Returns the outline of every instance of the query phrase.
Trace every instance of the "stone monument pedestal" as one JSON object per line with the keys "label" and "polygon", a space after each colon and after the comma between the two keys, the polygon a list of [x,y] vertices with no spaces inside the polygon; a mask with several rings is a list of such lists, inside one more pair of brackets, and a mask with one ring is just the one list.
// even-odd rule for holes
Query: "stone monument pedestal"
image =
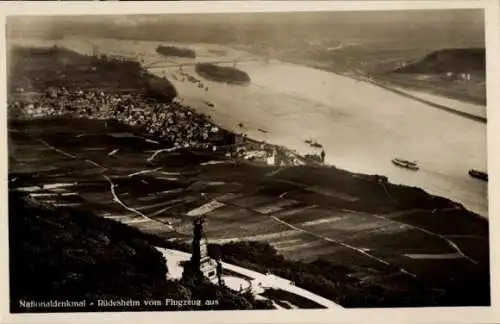
{"label": "stone monument pedestal", "polygon": [[208,256],[207,245],[207,241],[204,236],[203,229],[204,218],[198,218],[193,221],[193,245],[192,243],[193,250],[191,259],[191,263],[194,268],[195,269],[201,272],[202,275],[209,280],[214,283],[218,283],[219,279],[217,262]]}

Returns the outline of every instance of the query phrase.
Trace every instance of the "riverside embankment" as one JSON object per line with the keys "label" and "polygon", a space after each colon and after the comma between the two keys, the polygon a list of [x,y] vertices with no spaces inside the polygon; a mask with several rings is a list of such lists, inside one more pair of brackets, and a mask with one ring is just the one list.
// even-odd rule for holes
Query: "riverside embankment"
{"label": "riverside embankment", "polygon": [[[197,61],[238,61],[237,67],[250,75],[251,81],[248,86],[233,86],[202,80],[208,91],[187,81],[177,80],[171,76],[178,74],[178,64],[192,64],[193,59],[176,59],[166,60],[155,53],[158,42],[150,42],[106,39],[93,39],[86,41],[75,39],[62,39],[58,44],[83,52],[93,50],[89,43],[98,47],[100,52],[139,58],[150,71],[158,75],[169,77],[179,92],[179,97],[198,111],[210,115],[217,124],[236,132],[245,132],[249,137],[288,147],[304,154],[315,151],[303,141],[312,138],[322,144],[327,154],[326,161],[341,168],[356,172],[387,175],[390,182],[420,187],[431,193],[449,198],[486,217],[488,213],[487,183],[471,178],[467,173],[469,169],[486,170],[486,125],[436,108],[422,102],[405,97],[374,85],[336,74],[300,65],[276,61],[255,60],[250,54],[224,47],[223,55],[212,50],[222,46],[202,44],[189,44],[197,53]],[[393,166],[390,160],[395,157],[417,160],[422,168],[419,172],[413,172]],[[193,65],[185,65],[182,72],[196,76]]]}

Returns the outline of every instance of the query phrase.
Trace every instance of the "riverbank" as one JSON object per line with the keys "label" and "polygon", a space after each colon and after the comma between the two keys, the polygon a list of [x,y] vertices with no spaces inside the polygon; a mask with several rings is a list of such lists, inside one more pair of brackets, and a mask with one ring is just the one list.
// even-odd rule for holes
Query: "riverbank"
{"label": "riverbank", "polygon": [[[341,46],[330,53],[317,53],[311,52],[307,55],[302,57],[294,57],[296,53],[282,54],[274,54],[264,50],[256,51],[250,46],[236,46],[240,50],[252,52],[256,55],[266,56],[284,62],[298,64],[333,73],[348,76],[352,74],[356,77],[362,74],[369,76],[381,82],[388,82],[391,86],[398,87],[411,91],[417,91],[425,95],[433,95],[484,107],[486,103],[484,68],[477,66],[477,59],[470,63],[476,65],[469,68],[483,75],[472,82],[462,83],[453,82],[450,78],[443,78],[444,73],[452,70],[456,76],[457,65],[463,70],[469,70],[465,60],[457,64],[452,56],[439,63],[445,70],[442,76],[430,74],[419,74],[390,73],[397,65],[406,63],[404,55],[399,57],[400,62],[393,61],[391,67],[387,67],[381,71],[376,65],[377,56],[376,52],[370,53],[369,57],[376,62],[368,61],[366,67],[349,60],[353,55],[362,62],[365,57],[360,53],[349,53],[355,48],[346,49]],[[423,52],[421,57],[406,59],[421,61],[431,54]],[[456,67],[446,70],[443,64],[450,63]],[[454,51],[444,49],[435,51],[435,56],[440,52]],[[383,55],[388,52],[385,48]]]}
{"label": "riverbank", "polygon": [[[155,51],[159,42],[134,41],[107,39],[92,39],[88,40],[105,52],[141,60],[144,67],[157,76],[166,77],[174,84],[185,104],[194,108],[197,112],[210,116],[215,123],[235,133],[245,133],[249,138],[291,148],[302,155],[321,153],[304,142],[312,139],[322,144],[325,151],[327,164],[358,173],[385,175],[394,183],[422,188],[432,194],[446,197],[459,202],[480,215],[488,218],[487,184],[472,178],[468,174],[469,169],[486,170],[486,126],[403,96],[351,78],[295,64],[259,59],[241,50],[236,50],[219,45],[197,44],[190,45],[199,55],[199,62],[226,62],[231,65],[238,58],[237,67],[252,76],[252,84],[246,87],[233,86],[206,81],[201,88],[189,82],[181,82],[187,77],[177,75],[178,64],[189,64],[183,67],[184,75],[196,76],[193,60],[180,59],[175,61],[162,59]],[[419,161],[421,168],[419,172],[407,172],[393,166],[390,161],[395,157]],[[76,37],[55,42],[83,53],[91,53],[91,46]],[[212,49],[225,49],[222,56],[213,53]],[[470,107],[464,102],[460,110],[468,111]],[[424,128],[432,131],[421,132]],[[26,40],[21,44],[31,44]],[[310,80],[305,85],[303,79]],[[447,134],[457,134],[453,138]]]}
{"label": "riverbank", "polygon": [[[324,165],[290,165],[286,167],[248,160],[231,154],[234,146],[217,144],[218,134],[225,134],[239,146],[243,145],[229,127],[203,116],[181,103],[155,103],[144,97],[116,92],[112,94],[82,89],[43,100],[27,95],[22,103],[9,109],[28,108],[46,117],[9,122],[9,189],[26,192],[33,198],[55,206],[70,204],[78,209],[96,211],[101,217],[113,219],[164,239],[164,245],[190,241],[192,216],[206,216],[206,234],[211,242],[266,241],[276,250],[249,245],[228,244],[224,254],[231,263],[264,273],[266,267],[303,288],[335,301],[341,301],[350,307],[426,306],[488,303],[488,288],[486,280],[476,287],[470,286],[470,277],[488,278],[488,222],[450,200],[432,195],[418,188],[393,184],[385,178],[354,173]],[[406,255],[449,255],[455,252],[460,258],[429,259],[411,258]],[[144,135],[153,124],[166,133]],[[251,141],[256,149],[276,146]],[[273,127],[268,133],[255,129],[262,136],[270,136],[277,130]],[[101,118],[89,119],[106,105]],[[171,134],[182,142],[177,146],[168,139]],[[450,295],[441,296],[438,289],[454,292]],[[241,108],[233,100],[231,113]],[[423,283],[429,284],[425,294],[421,294]],[[60,99],[67,104],[59,107],[56,99]],[[54,185],[62,183],[66,184],[64,190]],[[204,138],[204,131],[216,135]],[[184,87],[199,88],[189,82]],[[220,93],[228,98],[228,88]],[[400,296],[415,296],[403,301]],[[213,108],[222,109],[217,101]],[[323,272],[329,263],[331,271]],[[111,123],[110,117],[120,121]],[[311,266],[316,261],[323,265]],[[175,117],[175,124],[168,120]]]}
{"label": "riverbank", "polygon": [[[131,149],[129,140],[114,137],[119,130],[116,125],[111,129],[98,120],[56,120],[47,119],[19,122],[10,126],[11,156],[10,189],[25,192],[37,200],[56,206],[72,206],[77,209],[98,211],[100,217],[109,218],[172,242],[157,242],[153,245],[178,249],[180,242],[191,243],[191,219],[195,215],[206,217],[206,237],[213,243],[224,241],[222,255],[224,261],[264,273],[269,269],[282,277],[296,282],[297,286],[349,307],[381,307],[447,305],[485,303],[484,282],[479,286],[475,281],[476,293],[472,293],[468,286],[470,276],[484,279],[488,268],[488,223],[446,200],[430,196],[418,189],[379,183],[373,179],[333,168],[307,166],[279,168],[252,163],[241,163],[222,154],[192,149],[161,153],[149,163],[148,159],[161,147],[152,143],[148,147],[136,145]],[[405,254],[448,255],[456,248],[467,257],[451,259],[409,259]],[[244,241],[260,241],[275,247],[270,250],[255,246]],[[440,288],[455,293],[439,297]],[[425,294],[420,290],[424,282],[430,286]],[[446,239],[453,241],[457,247],[448,246]],[[380,299],[380,286],[385,296]],[[114,157],[106,153],[118,151]],[[324,272],[328,264],[331,270]]]}
{"label": "riverbank", "polygon": [[[161,117],[151,115],[152,110],[158,111],[158,109],[166,109],[156,106],[155,108],[143,110],[135,111],[134,114],[135,117],[130,116],[126,117],[126,115],[131,113],[130,112],[126,112],[124,117],[119,117],[123,114],[113,115],[108,114],[114,109],[110,109],[109,107],[102,112],[100,117],[94,116],[100,119],[114,117],[114,118],[118,117],[118,120],[122,122],[131,122],[130,126],[138,126],[137,124],[138,122],[145,123],[148,119],[152,119],[156,126],[152,127],[147,127],[143,128],[139,127],[140,131],[145,131],[149,133],[148,135],[159,135],[157,132],[160,125],[165,122],[163,119],[172,119],[172,122],[175,121],[175,116],[179,117],[180,115],[176,115],[160,113]],[[259,129],[260,137],[256,136],[254,137],[259,138],[254,141],[250,140],[246,133],[243,137],[250,145],[250,146],[255,147],[264,144],[265,133]],[[292,156],[294,156],[301,160],[303,163],[307,161],[295,150],[291,151],[286,149],[282,146],[274,146],[274,150],[282,151],[286,151]],[[194,114],[196,112],[189,106],[183,106],[176,104],[170,104],[168,108],[178,109],[182,109],[190,114]],[[207,116],[202,116],[201,123],[204,119],[206,124],[208,121],[208,124],[204,126],[207,127],[206,132],[208,133],[210,132],[209,128],[218,127],[211,122],[203,118]],[[175,140],[175,136],[170,138],[172,143],[174,143],[174,147],[180,147],[186,144],[179,143],[175,144]],[[120,61],[114,61],[116,66],[122,63],[125,64],[127,62],[122,60]],[[55,111],[53,108],[51,112],[39,112],[41,115],[54,113]],[[91,93],[91,98],[97,98],[99,97],[97,93]],[[266,147],[266,151],[272,151],[273,148],[268,145]],[[127,103],[126,101],[121,104],[127,106],[131,106],[131,102]],[[86,114],[92,113],[91,114],[95,115],[95,112],[86,110]],[[116,98],[111,100],[116,102],[122,101]],[[200,135],[204,138],[208,138],[207,134]],[[132,73],[137,76],[138,72],[137,72]],[[127,97],[126,100],[130,100],[131,97]],[[56,97],[52,99],[61,99],[56,96]],[[161,135],[165,137],[165,132]],[[194,134],[189,135],[188,133],[187,138]],[[228,134],[235,131],[231,130]],[[175,132],[178,130],[171,130]],[[180,138],[184,136],[184,135],[178,137]],[[60,50],[64,50],[61,47]],[[110,101],[109,97],[107,100]],[[194,132],[190,131],[192,133]],[[374,177],[376,179],[378,178]]]}
{"label": "riverbank", "polygon": [[[249,137],[292,148],[303,155],[318,152],[304,142],[311,138],[324,146],[327,163],[358,173],[381,174],[388,176],[391,182],[423,188],[433,194],[447,197],[463,204],[485,217],[488,213],[486,185],[468,177],[468,169],[486,169],[486,125],[438,109],[425,103],[395,93],[391,94],[377,86],[292,64],[276,63],[242,63],[237,66],[252,75],[252,84],[245,90],[208,84],[211,90],[205,93],[181,82],[173,82],[186,103],[198,110],[213,117],[214,121],[235,132],[245,131]],[[419,161],[421,168],[419,172],[409,173],[393,167],[390,162],[395,156]],[[156,69],[153,73],[170,75],[170,70]],[[306,86],[297,81],[304,78],[312,81]],[[431,128],[431,132],[422,133],[422,127]],[[226,97],[227,91],[236,94],[230,98]],[[451,133],[461,134],[453,138],[446,135]],[[364,92],[364,97],[356,96],[357,92]],[[205,101],[213,103],[213,107],[206,106]],[[453,147],[455,150],[443,150],[443,147]],[[378,152],[368,155],[376,147]],[[282,82],[283,77],[291,81]],[[246,127],[241,129],[239,123]]]}
{"label": "riverbank", "polygon": [[403,76],[398,77],[386,74],[370,74],[366,72],[356,70],[352,71],[339,70],[331,67],[306,60],[292,59],[288,59],[284,57],[276,57],[275,59],[282,62],[306,66],[315,69],[328,72],[366,82],[373,82],[384,86],[388,89],[394,89],[403,95],[410,95],[416,100],[420,100],[426,104],[440,108],[444,108],[452,113],[462,114],[465,116],[470,116],[474,119],[484,122],[486,121],[486,98],[477,98],[477,96],[472,97],[456,91],[448,90],[442,85],[439,88],[431,84],[426,86],[425,82],[418,82],[409,80],[405,80]]}
{"label": "riverbank", "polygon": [[485,123],[487,122],[486,113],[486,107],[478,105],[473,106],[471,105],[466,105],[469,107],[462,107],[461,103],[458,101],[444,97],[439,97],[433,94],[420,92],[410,87],[406,88],[398,86],[398,82],[389,82],[384,78],[376,78],[366,77],[361,79],[362,81],[371,83],[384,89],[423,103],[441,110],[466,118],[479,122]]}
{"label": "riverbank", "polygon": [[[312,139],[323,145],[328,164],[359,173],[372,174],[384,174],[391,182],[422,188],[434,195],[445,196],[466,206],[484,217],[488,217],[487,184],[472,178],[467,174],[469,169],[486,170],[486,126],[435,108],[428,105],[350,78],[303,66],[275,61],[257,60],[254,56],[219,45],[201,44],[190,45],[199,55],[200,62],[225,61],[232,65],[235,58],[239,58],[238,68],[247,72],[252,78],[252,84],[244,88],[206,81],[203,88],[198,88],[196,84],[181,81],[184,77],[176,79],[178,64],[185,64],[183,73],[195,76],[193,60],[164,61],[166,65],[162,67],[162,60],[155,52],[158,42],[133,41],[106,39],[91,39],[90,41],[106,53],[141,58],[144,67],[159,77],[167,77],[175,86],[184,102],[199,112],[211,116],[215,123],[235,133],[245,133],[249,138],[291,148],[303,155],[321,153],[304,142]],[[393,166],[390,160],[396,157],[418,161],[422,169],[418,172],[407,172]],[[58,41],[80,52],[87,53],[92,47],[76,37]],[[215,55],[212,49],[225,49],[222,57]],[[461,110],[469,110],[468,105],[464,104]],[[307,84],[299,81],[304,79],[310,80]],[[424,128],[432,131],[421,132]]]}

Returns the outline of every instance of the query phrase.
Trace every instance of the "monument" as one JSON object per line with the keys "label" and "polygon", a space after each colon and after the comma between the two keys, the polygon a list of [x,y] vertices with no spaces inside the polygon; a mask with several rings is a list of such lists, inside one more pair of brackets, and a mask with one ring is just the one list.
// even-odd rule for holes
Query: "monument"
{"label": "monument", "polygon": [[198,218],[193,221],[193,237],[192,248],[191,265],[194,270],[200,272],[206,278],[212,282],[216,283],[220,282],[219,277],[218,270],[217,263],[208,256],[207,247],[207,241],[203,230],[204,218]]}
{"label": "monument", "polygon": [[222,263],[220,256],[217,258],[216,265],[216,270],[218,283],[220,286],[224,286],[223,272],[223,268]]}

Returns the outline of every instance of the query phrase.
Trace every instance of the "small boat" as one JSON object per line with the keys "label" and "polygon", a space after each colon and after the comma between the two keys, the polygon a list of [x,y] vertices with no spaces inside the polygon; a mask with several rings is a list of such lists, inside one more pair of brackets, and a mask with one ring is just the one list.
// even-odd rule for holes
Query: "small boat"
{"label": "small boat", "polygon": [[419,167],[416,162],[412,161],[405,160],[403,159],[396,158],[392,160],[392,163],[398,166],[412,170],[419,170]]}
{"label": "small boat", "polygon": [[210,107],[214,107],[214,104],[208,101],[204,101],[205,104]]}
{"label": "small boat", "polygon": [[310,139],[303,141],[310,146],[316,148],[322,148],[323,146],[316,141],[314,141]]}
{"label": "small boat", "polygon": [[313,142],[309,145],[315,148],[322,148],[323,146],[317,142],[315,142],[317,141]]}
{"label": "small boat", "polygon": [[479,171],[472,169],[468,171],[470,176],[481,180],[488,181],[488,174],[484,172]]}

